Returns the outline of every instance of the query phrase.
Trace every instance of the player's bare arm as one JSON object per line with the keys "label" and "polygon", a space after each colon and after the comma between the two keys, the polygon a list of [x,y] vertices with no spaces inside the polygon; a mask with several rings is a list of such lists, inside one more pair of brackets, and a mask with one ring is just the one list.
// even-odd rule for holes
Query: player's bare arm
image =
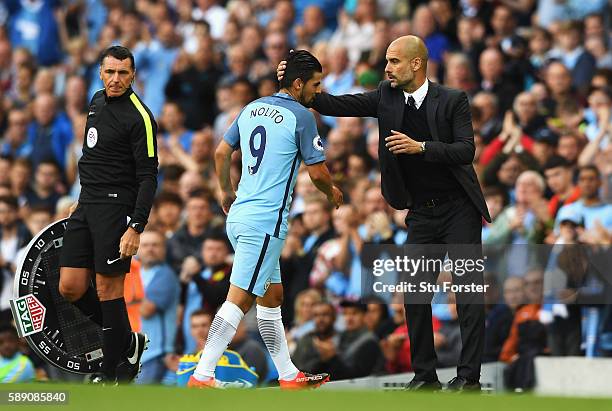
{"label": "player's bare arm", "polygon": [[219,144],[215,152],[215,166],[219,181],[220,187],[222,191],[222,197],[221,201],[223,210],[227,215],[231,206],[236,198],[236,195],[232,186],[230,177],[231,157],[234,150],[233,147],[223,140]]}
{"label": "player's bare arm", "polygon": [[306,166],[311,180],[318,190],[324,193],[329,201],[337,208],[343,204],[343,194],[340,189],[333,184],[330,173],[324,162],[320,162],[312,165]]}

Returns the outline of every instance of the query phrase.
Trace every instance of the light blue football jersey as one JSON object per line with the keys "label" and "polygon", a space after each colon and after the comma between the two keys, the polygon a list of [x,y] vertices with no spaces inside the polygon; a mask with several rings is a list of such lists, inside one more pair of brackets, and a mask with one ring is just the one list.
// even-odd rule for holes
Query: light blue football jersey
{"label": "light blue football jersey", "polygon": [[242,173],[237,192],[237,197],[230,210],[227,221],[241,223],[278,238],[285,238],[287,230],[287,218],[292,199],[292,193],[296,182],[298,169],[302,160],[308,165],[325,161],[323,144],[318,134],[313,114],[288,94],[277,93],[254,101],[244,108],[230,127],[224,137],[225,141],[236,149],[240,148],[242,153]]}

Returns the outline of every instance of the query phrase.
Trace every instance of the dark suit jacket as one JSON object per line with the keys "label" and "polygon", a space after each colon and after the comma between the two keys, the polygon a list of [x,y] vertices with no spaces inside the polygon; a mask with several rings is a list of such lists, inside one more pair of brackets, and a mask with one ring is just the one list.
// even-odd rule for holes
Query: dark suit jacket
{"label": "dark suit jacket", "polygon": [[[465,92],[449,88],[430,82],[428,91],[427,118],[433,141],[427,142],[424,160],[445,164],[465,190],[472,202],[486,220],[490,222],[490,216],[472,163],[475,152],[474,138],[468,97]],[[390,205],[398,210],[410,208],[413,202],[405,187],[404,177],[397,159],[385,145],[385,138],[391,135],[391,130],[401,131],[405,100],[402,89],[391,88],[389,81],[382,81],[376,90],[360,94],[335,96],[324,93],[317,95],[314,101],[313,108],[324,115],[350,117],[377,117],[379,124],[379,159],[381,171],[382,194]]]}

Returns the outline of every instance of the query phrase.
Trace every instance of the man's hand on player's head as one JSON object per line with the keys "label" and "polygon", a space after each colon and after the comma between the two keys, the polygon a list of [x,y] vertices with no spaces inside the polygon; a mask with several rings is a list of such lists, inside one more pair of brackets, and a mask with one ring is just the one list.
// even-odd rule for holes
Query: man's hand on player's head
{"label": "man's hand on player's head", "polygon": [[421,145],[422,147],[422,142],[416,141],[405,134],[391,129],[392,135],[385,138],[386,146],[392,154],[417,154],[422,152]]}
{"label": "man's hand on player's head", "polygon": [[278,64],[277,71],[277,77],[278,81],[281,81],[283,79],[286,67],[286,63],[287,64],[285,60],[283,60]]}
{"label": "man's hand on player's head", "polygon": [[336,209],[338,209],[343,203],[343,194],[341,190],[337,187],[333,185],[331,196],[328,196],[328,201],[333,204]]}
{"label": "man's hand on player's head", "polygon": [[223,210],[226,215],[228,214],[231,206],[235,200],[237,195],[233,192],[224,192],[222,196],[222,200],[221,201]]}
{"label": "man's hand on player's head", "polygon": [[122,259],[130,257],[136,254],[138,250],[140,239],[140,234],[130,227],[126,231],[122,236],[120,242],[120,247],[119,252]]}

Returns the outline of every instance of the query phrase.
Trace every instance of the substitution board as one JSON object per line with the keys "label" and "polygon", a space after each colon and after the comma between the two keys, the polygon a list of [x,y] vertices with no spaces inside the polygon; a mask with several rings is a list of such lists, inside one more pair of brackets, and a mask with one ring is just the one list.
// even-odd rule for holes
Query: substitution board
{"label": "substitution board", "polygon": [[25,338],[31,348],[48,363],[67,371],[79,374],[87,374],[100,371],[102,359],[102,332],[101,327],[88,318],[75,306],[59,294],[59,258],[68,219],[63,219],[49,225],[31,240],[27,247],[25,255],[16,272],[14,283],[14,298],[10,303],[19,335]]}

